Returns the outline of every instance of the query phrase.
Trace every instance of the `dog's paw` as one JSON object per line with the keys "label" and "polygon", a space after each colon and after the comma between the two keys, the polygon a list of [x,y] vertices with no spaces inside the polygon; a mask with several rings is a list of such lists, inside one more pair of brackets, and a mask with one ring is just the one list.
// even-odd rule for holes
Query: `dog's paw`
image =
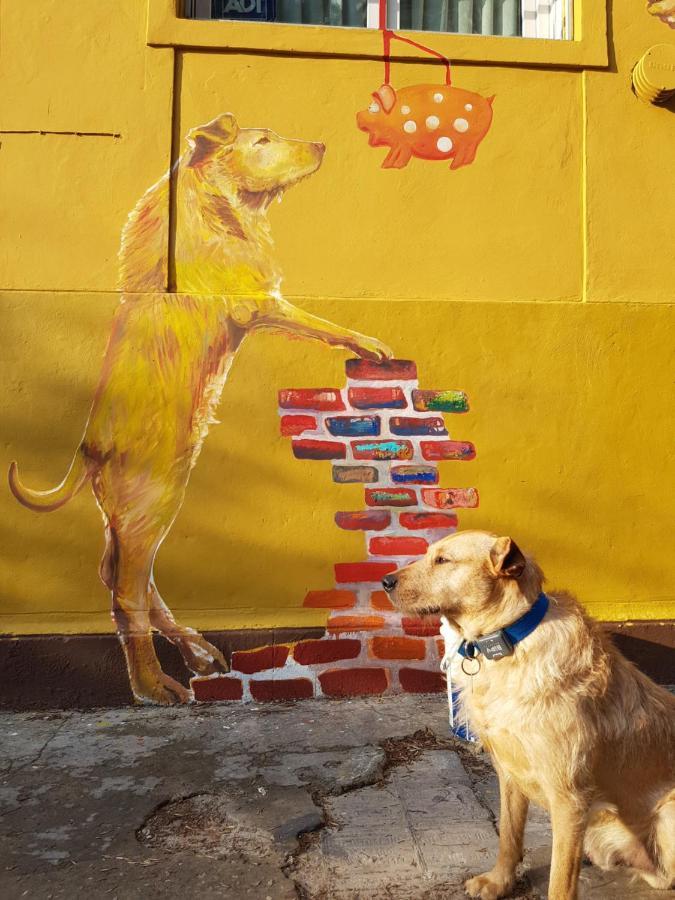
{"label": "dog's paw", "polygon": [[229,673],[229,666],[221,651],[208,642],[202,635],[192,629],[185,629],[181,637],[175,640],[186,664],[191,671],[198,675],[209,675],[217,672],[222,673]]}
{"label": "dog's paw", "polygon": [[359,356],[363,358],[375,361],[382,361],[393,357],[393,352],[387,345],[376,339],[363,336],[359,336],[358,340],[351,349]]}
{"label": "dog's paw", "polygon": [[190,703],[194,698],[191,690],[186,688],[173,678],[161,672],[157,678],[145,680],[141,683],[132,684],[132,690],[136,702],[145,705],[173,705],[179,703]]}
{"label": "dog's paw", "polygon": [[509,895],[513,887],[513,881],[504,882],[504,881],[495,877],[491,871],[474,877],[465,882],[464,886],[468,895],[473,898],[480,898],[480,900],[498,900]]}

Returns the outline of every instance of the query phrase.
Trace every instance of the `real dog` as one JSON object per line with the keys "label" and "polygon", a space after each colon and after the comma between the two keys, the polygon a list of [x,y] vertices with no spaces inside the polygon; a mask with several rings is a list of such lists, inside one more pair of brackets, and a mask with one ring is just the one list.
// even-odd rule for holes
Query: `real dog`
{"label": "real dog", "polygon": [[[161,670],[152,642],[153,628],[175,643],[192,672],[206,674],[229,668],[221,652],[194,630],[178,624],[159,594],[153,578],[153,561],[181,506],[190,472],[200,451],[236,351],[247,334],[267,329],[318,340],[376,360],[392,354],[378,341],[303,312],[286,301],[280,294],[281,275],[271,256],[272,242],[266,212],[272,200],[319,168],[325,149],[322,144],[285,139],[266,129],[239,129],[233,115],[225,114],[187,134],[188,149],[175,166],[175,251],[170,266],[170,174],[151,187],[134,209],[123,232],[120,256],[120,286],[124,296],[116,314],[99,384],[83,438],[64,481],[51,491],[34,491],[20,484],[16,463],[10,464],[9,486],[19,501],[32,510],[49,511],[62,506],[90,481],[105,522],[106,546],[99,573],[111,592],[113,616],[124,650],[135,699],[163,703],[190,700],[190,692]],[[165,290],[174,281],[176,292]]]}
{"label": "real dog", "polygon": [[[654,888],[669,889],[675,882],[675,697],[648,679],[623,658],[597,624],[586,615],[575,598],[563,593],[542,594],[543,573],[533,560],[524,556],[512,539],[469,530],[432,544],[423,558],[385,577],[383,585],[401,609],[418,615],[440,613],[463,638],[461,664],[453,675],[471,726],[490,753],[499,777],[501,806],[499,855],[494,869],[465,882],[468,895],[488,900],[508,896],[514,887],[516,867],[523,855],[523,836],[529,800],[548,809],[552,820],[553,846],[549,890],[549,900],[575,900],[583,850],[598,867],[627,866]],[[544,618],[511,649],[502,643],[503,629],[515,623],[534,622],[540,609]],[[484,654],[475,642],[488,635]]]}

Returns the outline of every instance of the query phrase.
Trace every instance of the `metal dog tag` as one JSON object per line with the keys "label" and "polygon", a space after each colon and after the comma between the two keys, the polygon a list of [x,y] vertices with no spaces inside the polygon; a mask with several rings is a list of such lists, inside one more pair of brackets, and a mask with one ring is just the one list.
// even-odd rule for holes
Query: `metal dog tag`
{"label": "metal dog tag", "polygon": [[492,660],[498,660],[513,653],[513,645],[505,633],[501,630],[485,636],[475,642],[487,659]]}

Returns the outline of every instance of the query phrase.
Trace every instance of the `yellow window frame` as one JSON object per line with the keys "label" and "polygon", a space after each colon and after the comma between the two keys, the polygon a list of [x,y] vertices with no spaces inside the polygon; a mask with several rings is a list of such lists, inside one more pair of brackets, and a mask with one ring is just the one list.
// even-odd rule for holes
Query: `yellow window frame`
{"label": "yellow window frame", "polygon": [[[151,46],[225,50],[239,52],[253,51],[279,54],[380,59],[382,54],[381,34],[375,29],[219,20],[193,20],[178,16],[178,0],[148,0],[147,44]],[[438,33],[400,32],[419,38],[422,33],[427,41],[433,39],[433,47],[453,61],[579,68],[602,68],[608,65],[606,0],[574,0],[574,39],[565,40]],[[392,61],[420,60],[420,56],[396,44],[392,49]]]}

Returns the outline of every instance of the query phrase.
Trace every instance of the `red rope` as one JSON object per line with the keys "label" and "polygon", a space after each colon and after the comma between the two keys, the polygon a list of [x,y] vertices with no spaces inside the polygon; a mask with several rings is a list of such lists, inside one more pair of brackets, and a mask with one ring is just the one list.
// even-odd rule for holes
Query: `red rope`
{"label": "red rope", "polygon": [[387,0],[379,0],[379,28],[382,32],[383,38],[384,80],[384,84],[390,84],[391,59],[391,40],[397,40],[412,46],[440,59],[444,64],[446,71],[445,81],[446,85],[451,85],[451,65],[449,59],[439,52],[427,46],[410,39],[401,36],[387,28],[386,11],[387,13]]}

